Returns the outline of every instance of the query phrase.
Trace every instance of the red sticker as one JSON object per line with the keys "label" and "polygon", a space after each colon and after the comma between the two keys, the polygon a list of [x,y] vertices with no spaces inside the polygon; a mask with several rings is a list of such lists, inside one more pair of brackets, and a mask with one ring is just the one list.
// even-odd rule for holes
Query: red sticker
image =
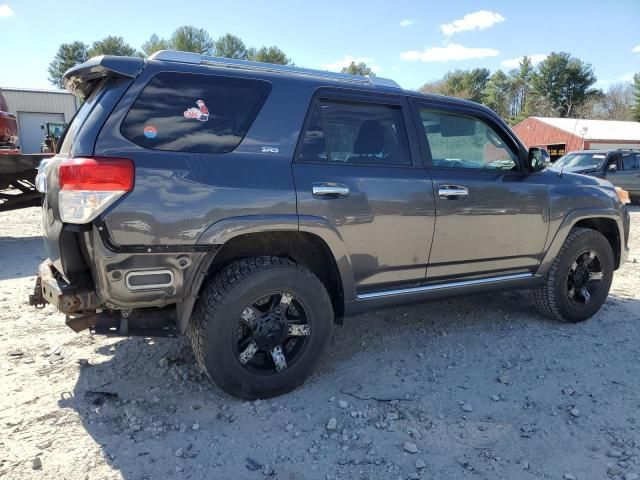
{"label": "red sticker", "polygon": [[150,138],[155,138],[157,135],[157,128],[151,125],[146,125],[144,128],[144,133],[145,137]]}
{"label": "red sticker", "polygon": [[190,118],[195,119],[202,122],[207,121],[209,116],[209,112],[206,106],[204,101],[199,98],[196,102],[197,108],[193,107],[186,110],[183,114],[185,118]]}

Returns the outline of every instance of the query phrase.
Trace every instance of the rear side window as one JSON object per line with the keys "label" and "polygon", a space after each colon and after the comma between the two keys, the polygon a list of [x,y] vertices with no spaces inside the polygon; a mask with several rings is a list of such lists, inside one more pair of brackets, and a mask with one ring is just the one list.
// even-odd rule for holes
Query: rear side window
{"label": "rear side window", "polygon": [[386,165],[411,165],[411,158],[406,129],[400,107],[375,104],[332,101],[320,101],[314,108],[302,141],[300,160],[353,164]]}
{"label": "rear side window", "polygon": [[121,129],[123,135],[133,142],[145,148],[157,150],[218,154],[229,152],[237,147],[247,132],[269,94],[271,87],[270,83],[259,80],[196,74],[168,72],[158,74],[150,81],[136,100],[124,120]]}
{"label": "rear side window", "polygon": [[639,160],[640,155],[632,154],[626,154],[624,155],[623,156],[623,166],[624,170],[633,170],[640,169]]}

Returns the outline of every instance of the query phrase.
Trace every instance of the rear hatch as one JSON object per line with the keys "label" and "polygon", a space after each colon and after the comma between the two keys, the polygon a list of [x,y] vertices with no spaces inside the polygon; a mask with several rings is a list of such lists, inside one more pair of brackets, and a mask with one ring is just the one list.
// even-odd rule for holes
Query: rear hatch
{"label": "rear hatch", "polygon": [[61,217],[59,200],[60,190],[59,170],[62,163],[77,158],[92,159],[95,142],[102,126],[115,106],[126,90],[143,69],[145,64],[144,60],[137,58],[103,56],[94,58],[67,71],[64,77],[65,88],[81,98],[83,103],[63,134],[59,142],[59,149],[55,156],[42,162],[39,169],[38,188],[45,193],[43,205],[43,225],[46,251],[55,268],[64,275],[68,282],[72,283],[73,277],[87,270],[80,233],[84,230],[90,229],[92,224],[77,225],[65,223]]}

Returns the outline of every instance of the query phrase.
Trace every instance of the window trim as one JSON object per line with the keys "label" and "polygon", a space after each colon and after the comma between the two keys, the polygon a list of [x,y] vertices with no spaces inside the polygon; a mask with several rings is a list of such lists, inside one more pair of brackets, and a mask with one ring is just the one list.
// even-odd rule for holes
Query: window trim
{"label": "window trim", "polygon": [[[420,153],[417,146],[418,142],[413,124],[410,107],[405,96],[375,92],[325,87],[320,87],[314,93],[310,101],[301,129],[300,129],[292,162],[297,163],[344,167],[391,168],[423,168],[420,159]],[[318,107],[322,100],[355,104],[366,104],[396,107],[400,109],[406,132],[409,149],[410,163],[405,165],[372,163],[357,163],[322,161],[309,161],[300,159],[304,138],[312,117],[314,109],[318,108],[321,124],[323,120]],[[329,151],[325,134],[325,148]]]}
{"label": "window trim", "polygon": [[[526,158],[522,158],[525,154],[520,145],[513,137],[508,129],[488,113],[479,108],[477,109],[458,104],[435,101],[431,99],[409,98],[412,109],[414,125],[422,153],[422,159],[426,170],[471,172],[484,173],[526,174]],[[484,123],[494,131],[511,151],[515,154],[517,170],[511,170],[476,168],[445,167],[433,165],[430,146],[424,133],[420,115],[420,108],[442,113],[470,117]]]}
{"label": "window trim", "polygon": [[[213,155],[215,156],[228,154],[233,152],[242,144],[253,125],[263,109],[270,96],[273,89],[273,83],[266,79],[233,75],[227,75],[206,73],[178,70],[162,70],[155,73],[146,80],[137,93],[122,116],[117,127],[119,135],[126,141],[139,148],[152,152],[162,152],[180,154]],[[248,80],[267,85],[267,88],[263,101],[259,106],[247,128],[237,144],[232,149],[221,152],[199,152],[187,150],[172,150],[149,148],[138,143],[129,138],[123,131],[123,127],[126,120],[134,106],[151,82],[157,77],[164,74],[177,74],[187,76],[198,76],[207,77],[215,79],[220,78],[231,79]]]}
{"label": "window trim", "polygon": [[[620,169],[623,171],[629,171],[640,170],[640,154],[633,152],[627,152],[625,153],[621,153],[620,156],[620,164],[622,168]],[[638,167],[634,167],[632,163],[632,168],[628,169],[626,169],[626,167],[624,163],[625,158],[625,154],[627,156],[633,157],[634,163]]]}

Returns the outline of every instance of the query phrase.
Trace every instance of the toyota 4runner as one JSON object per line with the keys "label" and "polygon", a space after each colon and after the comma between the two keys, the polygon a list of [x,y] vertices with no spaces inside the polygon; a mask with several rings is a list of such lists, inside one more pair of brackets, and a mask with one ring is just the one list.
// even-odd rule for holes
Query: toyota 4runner
{"label": "toyota 4runner", "polygon": [[40,267],[32,305],[52,304],[63,313],[71,329],[123,335],[189,335],[198,362],[210,379],[227,392],[246,399],[279,395],[300,385],[320,361],[334,324],[354,313],[445,296],[505,289],[532,289],[535,304],[545,316],[574,323],[591,317],[607,299],[614,271],[626,260],[629,221],[623,193],[599,178],[544,170],[541,149],[527,149],[496,114],[476,103],[404,90],[390,80],[215,58],[192,53],[161,51],[147,59],[99,56],[69,70],[64,77],[65,88],[86,99],[62,138],[56,156],[41,164],[36,184],[44,193],[43,220],[48,258]]}

